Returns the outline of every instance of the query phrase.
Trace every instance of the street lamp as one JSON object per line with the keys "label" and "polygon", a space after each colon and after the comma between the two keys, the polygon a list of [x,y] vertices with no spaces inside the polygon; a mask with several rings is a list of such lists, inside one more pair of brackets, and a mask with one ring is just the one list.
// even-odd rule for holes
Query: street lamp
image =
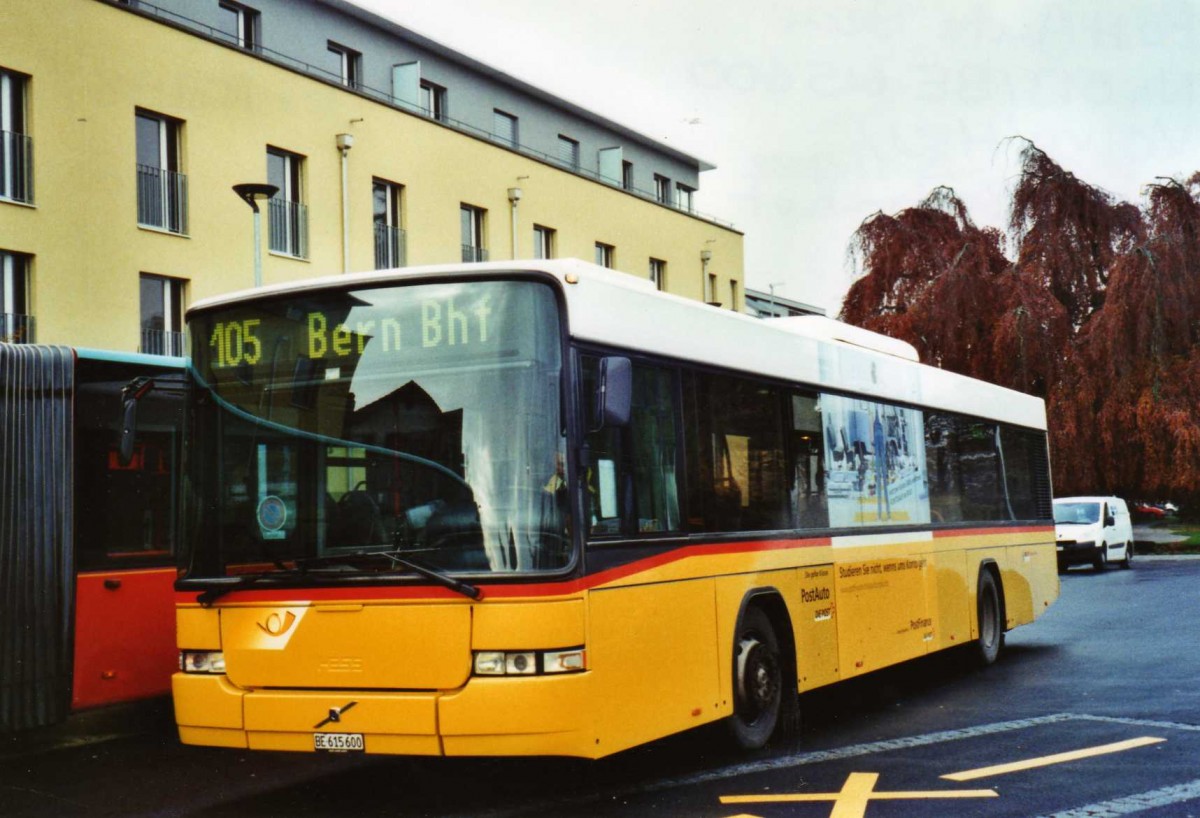
{"label": "street lamp", "polygon": [[254,287],[262,287],[261,230],[261,216],[258,204],[259,199],[271,199],[280,189],[274,185],[259,183],[245,183],[232,186],[234,192],[253,209],[254,225]]}

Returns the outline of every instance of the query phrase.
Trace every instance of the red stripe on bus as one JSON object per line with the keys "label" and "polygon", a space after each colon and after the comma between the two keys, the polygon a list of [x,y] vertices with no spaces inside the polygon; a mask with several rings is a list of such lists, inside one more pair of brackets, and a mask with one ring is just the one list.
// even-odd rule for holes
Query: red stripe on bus
{"label": "red stripe on bus", "polygon": [[[798,540],[772,540],[691,544],[574,579],[541,583],[480,585],[484,599],[565,596],[596,588],[641,573],[697,556],[713,556],[807,548],[832,545],[833,537],[821,537]],[[362,587],[339,586],[289,589],[251,589],[230,592],[241,602],[289,602],[301,603],[330,601],[447,600],[462,599],[461,595],[444,588],[426,586]],[[1053,532],[1053,527],[1034,527],[962,529],[934,532],[934,537]],[[197,592],[177,592],[177,601],[181,604],[194,603]]]}
{"label": "red stripe on bus", "polygon": [[[800,540],[774,540],[688,545],[579,578],[545,583],[480,585],[485,598],[507,598],[569,595],[590,589],[692,557],[785,550],[831,545],[831,538],[826,537]],[[362,587],[339,586],[289,589],[251,589],[229,592],[237,595],[238,600],[247,602],[274,601],[316,602],[334,600],[385,601],[396,599],[424,599],[435,600],[462,599],[460,594],[434,586]],[[196,592],[176,592],[177,603],[184,604],[194,602]]]}

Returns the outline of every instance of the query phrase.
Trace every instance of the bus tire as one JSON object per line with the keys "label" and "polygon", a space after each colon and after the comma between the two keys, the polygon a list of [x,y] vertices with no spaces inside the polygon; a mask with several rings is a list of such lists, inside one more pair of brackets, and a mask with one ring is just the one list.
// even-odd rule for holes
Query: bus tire
{"label": "bus tire", "polygon": [[733,653],[734,712],[727,720],[728,730],[735,745],[742,749],[753,750],[763,747],[771,737],[780,721],[783,698],[789,694],[784,692],[784,666],[775,629],[763,608],[752,605],[745,610],[735,634]]}
{"label": "bus tire", "polygon": [[995,574],[990,569],[985,567],[980,572],[977,587],[977,618],[979,634],[974,646],[977,662],[982,666],[988,666],[994,663],[998,658],[1004,643],[1004,621],[1000,590]]}

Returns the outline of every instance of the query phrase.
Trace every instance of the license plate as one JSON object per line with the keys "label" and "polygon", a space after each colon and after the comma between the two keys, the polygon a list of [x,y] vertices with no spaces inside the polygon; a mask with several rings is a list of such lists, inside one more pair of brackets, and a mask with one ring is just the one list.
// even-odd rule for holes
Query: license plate
{"label": "license plate", "polygon": [[364,752],[364,734],[340,733],[314,733],[314,749],[318,751],[339,752]]}

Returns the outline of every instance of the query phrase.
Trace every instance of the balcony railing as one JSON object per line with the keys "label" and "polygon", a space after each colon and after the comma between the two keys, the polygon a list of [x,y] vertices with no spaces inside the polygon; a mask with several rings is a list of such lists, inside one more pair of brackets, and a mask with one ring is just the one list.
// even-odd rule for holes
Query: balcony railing
{"label": "balcony railing", "polygon": [[26,203],[33,203],[33,152],[32,139],[24,134],[0,130],[0,198]]}
{"label": "balcony railing", "polygon": [[308,258],[307,207],[301,203],[272,197],[269,201],[269,248],[271,252],[281,253],[298,258]]}
{"label": "balcony railing", "polygon": [[398,227],[386,224],[378,223],[374,225],[375,249],[375,269],[388,269],[406,266],[406,235],[404,230]]}
{"label": "balcony railing", "polygon": [[19,344],[35,343],[35,322],[34,317],[30,315],[9,313],[0,313],[0,343]]}
{"label": "balcony railing", "polygon": [[471,245],[462,245],[462,258],[463,262],[482,262],[488,260],[488,251],[484,248]]}
{"label": "balcony railing", "polygon": [[138,225],[156,228],[179,234],[187,234],[187,177],[183,174],[152,166],[139,164],[137,168]]}
{"label": "balcony railing", "polygon": [[142,328],[141,333],[141,342],[139,351],[146,354],[180,357],[184,355],[184,334],[181,332]]}

